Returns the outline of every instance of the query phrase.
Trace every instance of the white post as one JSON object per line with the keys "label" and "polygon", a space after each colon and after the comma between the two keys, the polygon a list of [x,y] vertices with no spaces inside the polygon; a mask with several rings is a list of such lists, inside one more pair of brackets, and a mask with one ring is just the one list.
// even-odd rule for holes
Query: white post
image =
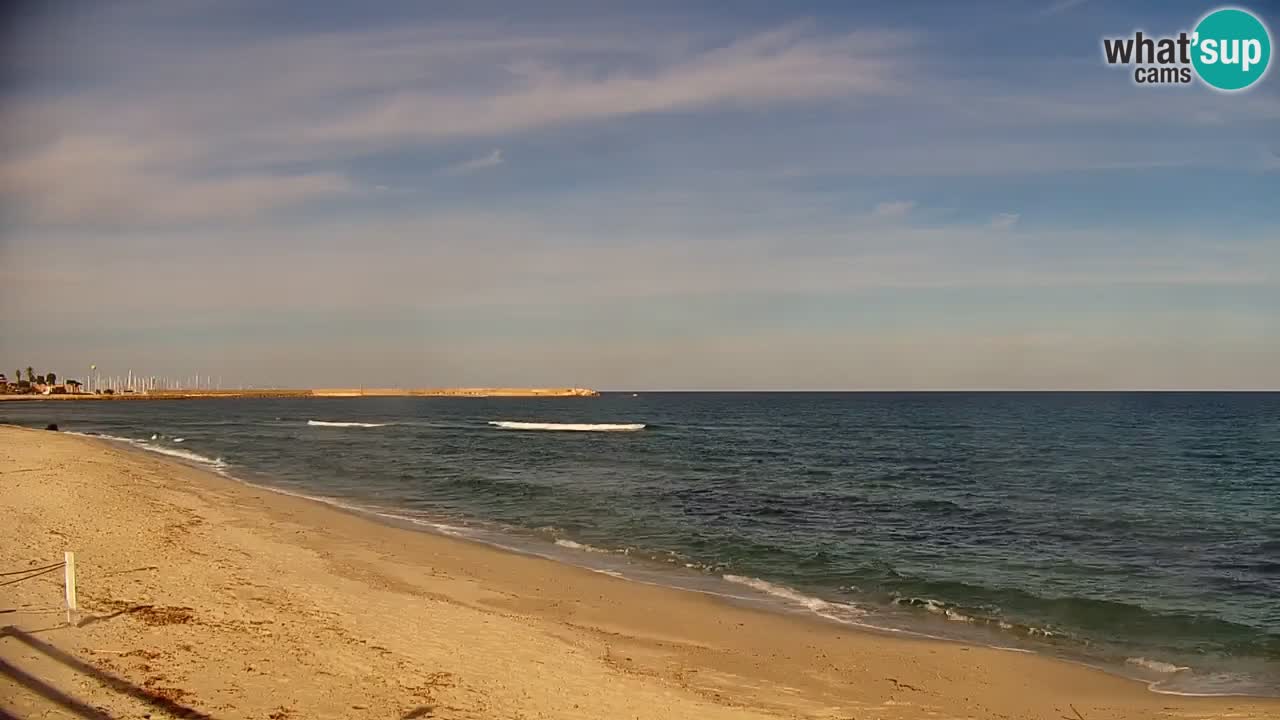
{"label": "white post", "polygon": [[67,610],[67,623],[75,626],[78,613],[78,609],[76,593],[75,570],[75,561],[73,552],[68,551],[64,553],[65,591]]}

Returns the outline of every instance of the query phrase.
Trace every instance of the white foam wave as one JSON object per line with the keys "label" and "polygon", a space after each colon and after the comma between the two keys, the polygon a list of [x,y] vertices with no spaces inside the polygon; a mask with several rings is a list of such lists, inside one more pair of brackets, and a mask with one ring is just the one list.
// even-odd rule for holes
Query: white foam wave
{"label": "white foam wave", "polygon": [[220,458],[210,458],[200,454],[179,449],[140,443],[138,446],[147,451],[179,458],[197,463],[214,467],[223,467],[227,464]]}
{"label": "white foam wave", "polygon": [[153,444],[146,440],[139,440],[106,434],[101,434],[70,432],[66,434],[103,439],[126,444],[146,451],[178,458],[214,468],[224,468],[227,464],[219,457],[213,458],[186,450]]}
{"label": "white foam wave", "polygon": [[299,496],[357,512],[370,513],[376,516],[392,520],[405,521],[418,526],[429,528],[438,533],[454,537],[470,537],[474,534],[466,528],[430,520],[423,518],[373,510],[356,505],[346,504],[330,498],[322,498],[304,495]]}
{"label": "white foam wave", "polygon": [[950,621],[972,624],[994,625],[1003,631],[1020,632],[1029,636],[1041,636],[1047,638],[1056,637],[1058,633],[1048,629],[1026,626],[1020,627],[999,618],[975,617],[961,613],[941,601],[925,598],[900,596],[893,599],[893,604],[909,606],[923,610],[932,614],[941,616]]}
{"label": "white foam wave", "polygon": [[[929,613],[942,616],[951,621],[970,623],[976,622],[975,618],[960,613],[940,602],[932,599],[922,598],[894,598],[894,604],[913,606],[924,610]],[[1006,629],[1013,627],[1001,621],[1000,626]]]}
{"label": "white foam wave", "polygon": [[389,423],[348,422],[313,420],[308,420],[308,426],[337,427],[348,427],[371,428],[386,426]]}
{"label": "white foam wave", "polygon": [[1186,671],[1190,669],[1189,667],[1176,665],[1156,660],[1152,660],[1142,657],[1126,658],[1126,663],[1159,673],[1169,674]]}
{"label": "white foam wave", "polygon": [[586,552],[599,553],[609,553],[610,551],[594,547],[594,546],[579,543],[572,540],[564,539],[557,539],[554,544],[558,546]]}
{"label": "white foam wave", "polygon": [[601,432],[625,432],[642,430],[647,426],[642,423],[616,424],[551,423],[506,421],[488,421],[490,425],[505,429],[520,430]]}
{"label": "white foam wave", "polygon": [[747,586],[771,596],[777,597],[807,609],[823,617],[840,622],[852,622],[852,618],[865,616],[866,612],[852,605],[831,602],[803,594],[793,589],[756,578],[727,574],[721,577],[728,582]]}

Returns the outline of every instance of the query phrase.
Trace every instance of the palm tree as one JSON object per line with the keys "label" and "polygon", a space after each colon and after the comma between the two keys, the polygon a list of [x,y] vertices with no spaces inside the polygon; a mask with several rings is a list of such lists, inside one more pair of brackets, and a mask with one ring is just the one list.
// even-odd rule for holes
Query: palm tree
{"label": "palm tree", "polygon": [[57,385],[57,378],[56,373],[52,372],[48,372],[46,375],[48,385]]}
{"label": "palm tree", "polygon": [[28,381],[34,383],[35,381],[35,377],[32,366],[28,366],[27,373]]}

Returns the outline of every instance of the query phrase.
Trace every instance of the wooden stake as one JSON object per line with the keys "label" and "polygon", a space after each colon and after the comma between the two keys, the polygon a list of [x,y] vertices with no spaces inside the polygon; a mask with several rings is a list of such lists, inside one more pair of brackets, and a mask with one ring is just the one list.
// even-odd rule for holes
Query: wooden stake
{"label": "wooden stake", "polygon": [[65,586],[65,590],[67,610],[67,620],[68,624],[75,624],[74,618],[78,613],[76,590],[75,571],[75,560],[73,552],[68,551],[64,553]]}

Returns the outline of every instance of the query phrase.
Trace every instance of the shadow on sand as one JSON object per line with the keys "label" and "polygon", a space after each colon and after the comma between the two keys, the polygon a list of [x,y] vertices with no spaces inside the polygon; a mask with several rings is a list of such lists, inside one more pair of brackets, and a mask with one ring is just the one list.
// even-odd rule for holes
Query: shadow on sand
{"label": "shadow on sand", "polygon": [[[101,670],[15,627],[7,626],[0,629],[0,639],[12,638],[71,669],[94,679],[115,691],[130,696],[174,717],[204,720],[212,720],[212,716],[183,705],[149,690],[135,685],[124,679]],[[68,712],[78,717],[94,720],[110,720],[110,715],[49,685],[40,679],[0,659],[0,674],[27,688],[34,693],[60,706]],[[0,709],[0,720],[7,716]]]}

